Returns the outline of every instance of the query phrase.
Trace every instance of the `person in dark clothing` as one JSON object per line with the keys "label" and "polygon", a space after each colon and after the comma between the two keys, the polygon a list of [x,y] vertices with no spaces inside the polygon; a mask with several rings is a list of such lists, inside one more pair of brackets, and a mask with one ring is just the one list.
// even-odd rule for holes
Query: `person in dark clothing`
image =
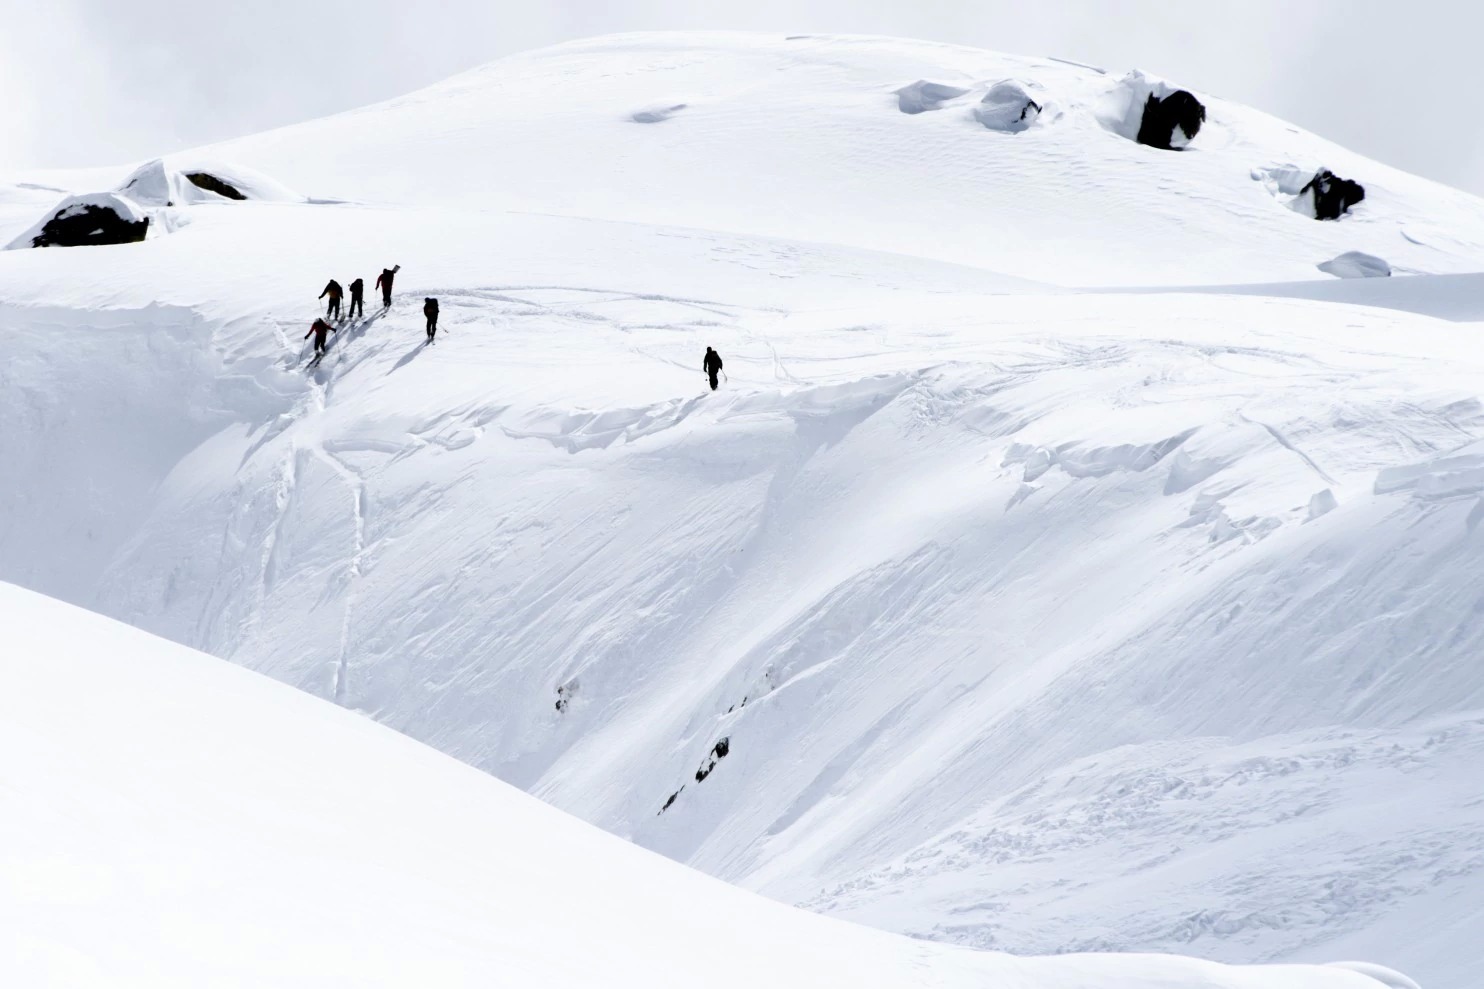
{"label": "person in dark clothing", "polygon": [[315,353],[317,357],[322,356],[326,348],[327,334],[338,331],[338,329],[332,326],[323,318],[317,318],[305,336],[306,340],[312,333],[315,337],[314,344]]}
{"label": "person in dark clothing", "polygon": [[439,305],[436,298],[427,297],[423,309],[427,321],[426,330],[428,343],[432,345],[436,333]]}
{"label": "person in dark clothing", "polygon": [[326,316],[330,317],[339,318],[343,291],[341,285],[332,278],[321,294],[320,298],[329,297]]}
{"label": "person in dark clothing", "polygon": [[364,317],[364,305],[363,301],[364,283],[362,279],[358,277],[349,285],[350,296],[349,317],[353,319],[359,314]]}
{"label": "person in dark clothing", "polygon": [[713,391],[718,388],[718,374],[722,371],[723,363],[718,353],[708,346],[703,362],[703,369],[708,375],[710,386]]}
{"label": "person in dark clothing", "polygon": [[376,287],[382,290],[384,307],[390,308],[393,279],[400,268],[399,264],[392,268],[383,270],[377,279]]}

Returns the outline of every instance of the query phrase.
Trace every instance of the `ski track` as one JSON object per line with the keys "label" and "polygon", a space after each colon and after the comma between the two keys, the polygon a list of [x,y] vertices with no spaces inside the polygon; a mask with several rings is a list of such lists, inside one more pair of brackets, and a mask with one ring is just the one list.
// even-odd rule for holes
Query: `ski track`
{"label": "ski track", "polygon": [[361,576],[362,560],[365,549],[365,483],[360,475],[348,467],[323,446],[315,451],[318,457],[334,471],[345,484],[351,496],[352,522],[354,537],[353,551],[346,570],[342,609],[342,619],[331,696],[335,703],[342,706],[346,705],[352,619],[356,601],[356,588]]}

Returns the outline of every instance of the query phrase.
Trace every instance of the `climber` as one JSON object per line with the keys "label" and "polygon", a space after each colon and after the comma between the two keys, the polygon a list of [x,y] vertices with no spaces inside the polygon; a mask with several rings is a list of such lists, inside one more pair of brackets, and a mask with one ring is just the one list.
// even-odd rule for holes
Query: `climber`
{"label": "climber", "polygon": [[381,289],[385,308],[390,308],[393,280],[396,274],[400,269],[400,265],[396,265],[392,268],[383,270],[376,281],[376,287]]}
{"label": "climber", "polygon": [[314,346],[316,357],[322,356],[326,348],[327,334],[339,331],[323,318],[317,318],[305,336],[306,340],[312,333],[315,337]]}
{"label": "climber", "polygon": [[718,388],[718,375],[721,371],[723,366],[722,358],[708,345],[703,362],[703,369],[708,376],[710,386],[713,391]]}
{"label": "climber", "polygon": [[427,336],[427,342],[430,344],[434,343],[434,339],[437,328],[439,305],[436,298],[428,297],[425,301],[423,311],[427,320],[426,328]]}
{"label": "climber", "polygon": [[319,298],[329,297],[326,314],[327,317],[339,318],[343,291],[341,286],[336,280],[331,279]]}
{"label": "climber", "polygon": [[364,283],[362,279],[358,277],[349,284],[350,297],[349,318],[354,319],[359,314],[364,317],[364,305],[363,301]]}

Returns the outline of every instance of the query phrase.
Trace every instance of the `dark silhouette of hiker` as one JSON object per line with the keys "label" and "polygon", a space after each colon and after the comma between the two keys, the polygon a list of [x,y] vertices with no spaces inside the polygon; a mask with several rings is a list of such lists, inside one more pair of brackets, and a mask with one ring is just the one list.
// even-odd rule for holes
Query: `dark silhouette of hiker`
{"label": "dark silhouette of hiker", "polygon": [[718,374],[722,371],[723,363],[718,353],[708,346],[703,362],[703,369],[708,375],[710,386],[713,391],[718,388]]}
{"label": "dark silhouette of hiker", "polygon": [[315,353],[317,357],[322,356],[326,348],[327,334],[338,331],[338,329],[332,326],[323,318],[317,318],[305,336],[306,340],[312,333],[315,337],[314,344]]}
{"label": "dark silhouette of hiker", "polygon": [[363,301],[364,281],[359,277],[350,283],[349,288],[350,293],[349,318],[353,319],[359,314],[364,317],[364,305]]}
{"label": "dark silhouette of hiker", "polygon": [[384,307],[389,309],[391,302],[391,296],[394,276],[401,269],[399,264],[392,268],[383,270],[377,279],[376,286],[382,291]]}
{"label": "dark silhouette of hiker", "polygon": [[343,291],[341,285],[332,278],[321,294],[320,298],[324,298],[328,295],[328,299],[326,316],[339,318]]}
{"label": "dark silhouette of hiker", "polygon": [[426,330],[428,343],[432,345],[436,333],[439,305],[436,298],[427,297],[423,309],[427,321]]}

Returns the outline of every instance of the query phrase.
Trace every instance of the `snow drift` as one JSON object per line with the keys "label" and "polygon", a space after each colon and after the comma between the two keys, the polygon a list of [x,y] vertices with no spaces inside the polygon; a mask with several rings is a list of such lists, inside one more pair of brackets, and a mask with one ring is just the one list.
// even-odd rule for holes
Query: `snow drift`
{"label": "snow drift", "polygon": [[1330,260],[1316,265],[1320,271],[1342,278],[1359,278],[1388,277],[1393,273],[1388,263],[1383,259],[1357,251],[1350,251],[1337,256]]}
{"label": "snow drift", "polygon": [[991,86],[974,112],[977,119],[988,129],[1012,133],[1022,131],[1033,125],[1042,111],[1042,106],[1030,96],[1024,86],[1012,80],[1003,80]]}
{"label": "snow drift", "polygon": [[140,166],[125,179],[116,190],[119,194],[129,196],[134,202],[158,207],[173,206],[177,203],[184,204],[188,194],[186,190],[188,184],[180,174],[166,169],[163,159],[154,159]]}
{"label": "snow drift", "polygon": [[154,159],[138,167],[116,190],[130,197],[136,202],[157,207],[230,201],[301,202],[304,198],[271,179],[243,166],[189,156],[176,156],[169,159]]}
{"label": "snow drift", "polygon": [[899,109],[906,114],[916,114],[941,109],[944,104],[967,94],[968,89],[924,80],[919,80],[896,91]]}

